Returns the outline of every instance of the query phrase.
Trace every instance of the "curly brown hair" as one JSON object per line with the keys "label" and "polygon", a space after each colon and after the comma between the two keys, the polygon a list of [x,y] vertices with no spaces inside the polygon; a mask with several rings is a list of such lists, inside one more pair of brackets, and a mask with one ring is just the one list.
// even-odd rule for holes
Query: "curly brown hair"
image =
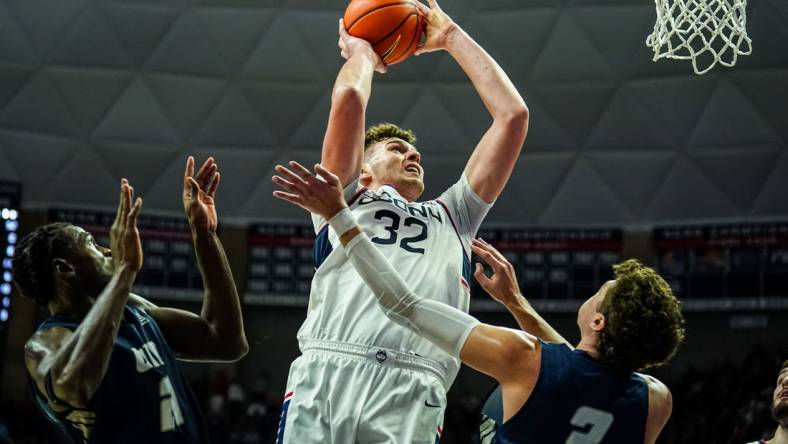
{"label": "curly brown hair", "polygon": [[376,143],[389,138],[399,138],[411,144],[415,144],[417,138],[412,130],[402,128],[392,123],[386,122],[381,122],[368,128],[365,133],[365,137],[364,146],[365,150]]}
{"label": "curly brown hair", "polygon": [[666,281],[653,269],[645,266],[635,259],[629,259],[613,266],[616,282],[608,291],[598,311],[605,316],[605,326],[599,335],[598,347],[602,360],[621,370],[630,371],[643,371],[664,365],[675,354],[685,335],[684,322],[679,302]]}

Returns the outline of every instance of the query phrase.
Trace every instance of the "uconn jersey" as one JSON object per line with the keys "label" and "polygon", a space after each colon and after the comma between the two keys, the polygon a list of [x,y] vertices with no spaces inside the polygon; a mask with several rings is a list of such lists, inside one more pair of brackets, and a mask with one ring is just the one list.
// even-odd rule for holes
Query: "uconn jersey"
{"label": "uconn jersey", "polygon": [[[474,193],[464,173],[460,180],[435,200],[410,203],[391,186],[385,185],[375,191],[364,189],[356,190],[355,182],[345,189],[350,209],[361,227],[415,292],[422,297],[436,299],[467,313],[469,306],[470,244],[490,206]],[[461,363],[422,337],[388,319],[379,307],[376,299],[343,252],[338,237],[322,218],[312,215],[317,235],[315,257],[317,270],[312,283],[308,315],[298,334],[300,344],[312,340],[324,340],[358,344],[368,344],[418,355],[433,360],[443,367],[447,390],[458,371]]]}
{"label": "uconn jersey", "polygon": [[485,405],[483,412],[485,416],[481,429],[483,443],[513,444],[519,443],[566,444],[615,444],[644,442],[648,408],[648,387],[646,381],[636,373],[623,373],[615,370],[579,350],[572,350],[564,344],[541,342],[541,365],[538,379],[531,395],[522,408],[506,422],[502,424],[502,405],[500,387],[494,391]]}
{"label": "uconn jersey", "polygon": [[[388,319],[372,293],[348,259],[337,236],[320,217],[312,216],[316,232],[315,259],[316,272],[312,284],[307,317],[297,336],[302,354],[290,367],[277,442],[298,444],[332,442],[385,442],[434,444],[441,434],[447,391],[457,374],[460,363],[425,339]],[[470,244],[490,206],[474,193],[465,175],[436,200],[410,203],[391,186],[383,186],[376,190],[358,189],[356,181],[345,188],[345,197],[360,226],[418,295],[437,300],[467,312],[469,306]]]}
{"label": "uconn jersey", "polygon": [[[33,382],[31,386],[36,403],[47,418],[55,424],[76,443],[131,443],[170,444],[207,443],[203,418],[196,400],[178,367],[172,353],[154,319],[141,309],[128,305],[124,309],[121,324],[104,378],[85,409],[72,408],[62,412],[54,412],[48,404],[47,400]],[[44,321],[37,329],[41,331],[54,327],[60,327],[75,331],[81,320],[68,316],[54,316]],[[54,399],[50,381],[45,385],[50,399]]]}

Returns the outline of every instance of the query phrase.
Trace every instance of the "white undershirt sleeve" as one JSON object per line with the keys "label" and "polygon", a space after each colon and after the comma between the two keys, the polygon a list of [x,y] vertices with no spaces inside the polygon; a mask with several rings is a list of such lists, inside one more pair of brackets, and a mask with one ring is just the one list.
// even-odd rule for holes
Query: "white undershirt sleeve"
{"label": "white undershirt sleeve", "polygon": [[[361,277],[372,290],[385,314],[395,322],[408,328],[429,340],[451,355],[458,358],[468,336],[480,322],[473,317],[444,303],[422,298],[414,293],[383,255],[362,231],[352,239],[344,249],[348,257]],[[346,209],[329,221],[332,228],[340,235],[348,230],[349,217],[354,216]]]}

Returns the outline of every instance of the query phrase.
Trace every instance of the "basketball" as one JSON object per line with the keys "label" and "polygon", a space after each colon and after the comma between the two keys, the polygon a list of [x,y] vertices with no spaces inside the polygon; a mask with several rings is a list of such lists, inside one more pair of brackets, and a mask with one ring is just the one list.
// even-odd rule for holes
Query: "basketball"
{"label": "basketball", "polygon": [[423,20],[412,0],[403,1],[399,0],[351,0],[344,14],[344,23],[348,33],[355,37],[361,38],[369,42],[385,64],[390,65],[400,63],[413,54],[419,44],[423,28]]}

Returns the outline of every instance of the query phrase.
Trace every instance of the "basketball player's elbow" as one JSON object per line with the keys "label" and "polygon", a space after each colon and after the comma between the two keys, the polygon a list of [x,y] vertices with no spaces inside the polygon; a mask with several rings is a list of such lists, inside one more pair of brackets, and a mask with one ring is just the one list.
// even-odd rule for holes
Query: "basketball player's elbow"
{"label": "basketball player's elbow", "polygon": [[237,361],[241,359],[247,355],[249,351],[249,345],[245,335],[241,335],[241,338],[236,341],[236,343],[232,349],[232,361]]}
{"label": "basketball player's elbow", "polygon": [[215,337],[214,358],[219,361],[226,362],[234,362],[240,360],[248,354],[249,350],[248,342],[244,333],[229,335],[218,335]]}
{"label": "basketball player's elbow", "polygon": [[358,87],[351,85],[336,85],[332,94],[332,107],[335,111],[339,111],[343,114],[352,114],[354,113],[361,114],[365,111],[366,101],[364,92]]}
{"label": "basketball player's elbow", "polygon": [[528,107],[522,102],[521,102],[501,111],[495,115],[494,120],[501,123],[505,127],[508,132],[521,132],[524,134],[528,127],[530,115]]}

